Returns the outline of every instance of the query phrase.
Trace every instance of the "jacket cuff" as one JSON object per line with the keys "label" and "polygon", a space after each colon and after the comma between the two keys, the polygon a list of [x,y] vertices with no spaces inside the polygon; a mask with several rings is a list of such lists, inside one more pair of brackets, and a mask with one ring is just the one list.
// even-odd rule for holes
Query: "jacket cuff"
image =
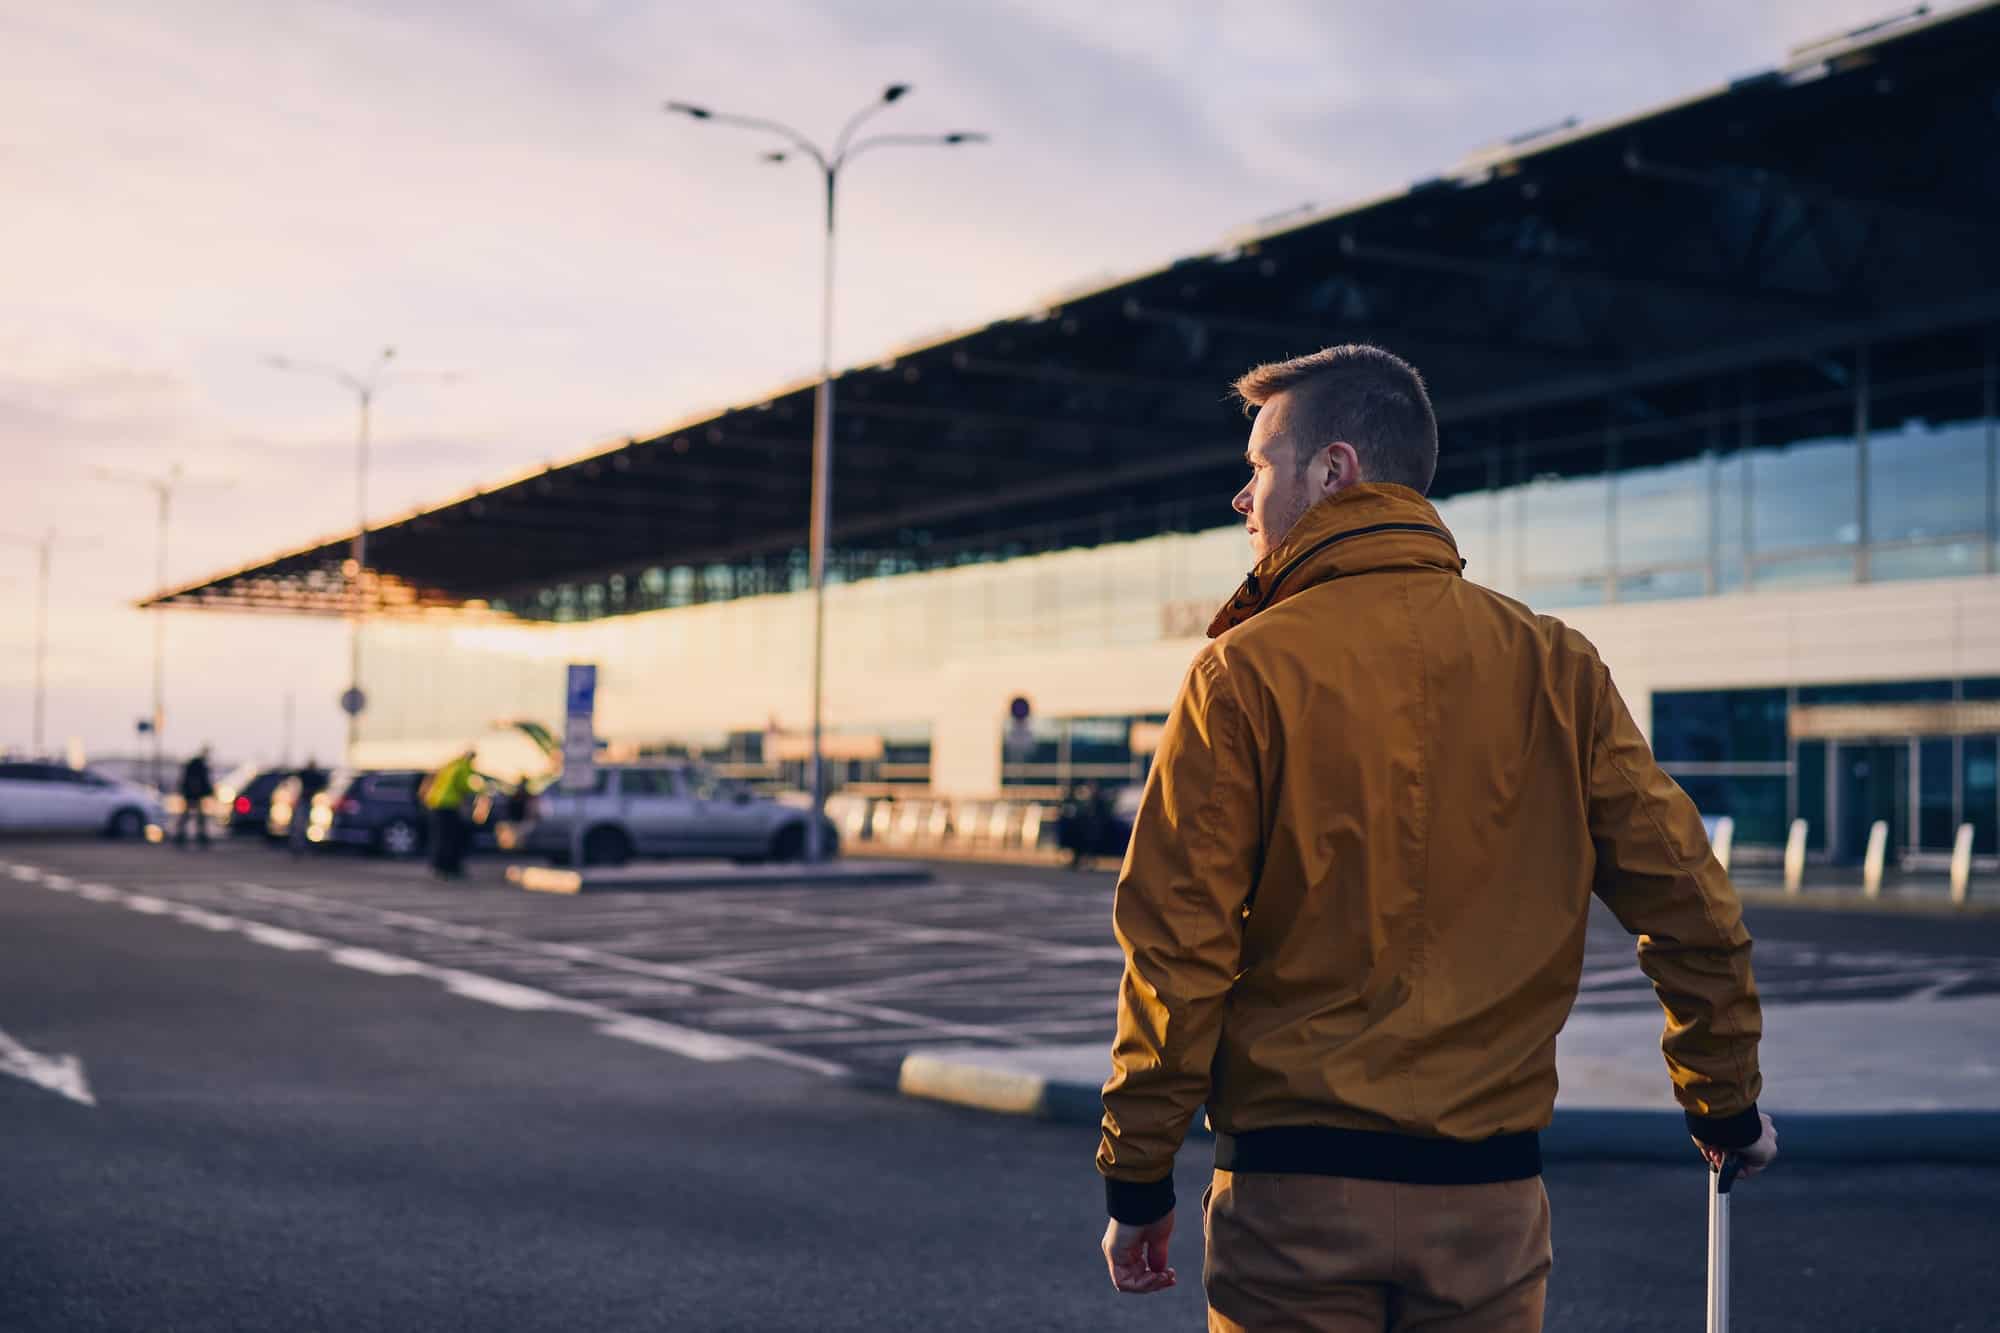
{"label": "jacket cuff", "polygon": [[1684,1112],[1687,1127],[1693,1137],[1704,1144],[1729,1151],[1741,1150],[1757,1142],[1762,1133],[1761,1121],[1757,1105],[1753,1102],[1748,1108],[1731,1116],[1715,1118],[1701,1116],[1691,1111]]}
{"label": "jacket cuff", "polygon": [[1141,1226],[1157,1221],[1176,1207],[1176,1197],[1171,1172],[1159,1181],[1138,1183],[1105,1178],[1106,1201],[1109,1217],[1123,1224]]}

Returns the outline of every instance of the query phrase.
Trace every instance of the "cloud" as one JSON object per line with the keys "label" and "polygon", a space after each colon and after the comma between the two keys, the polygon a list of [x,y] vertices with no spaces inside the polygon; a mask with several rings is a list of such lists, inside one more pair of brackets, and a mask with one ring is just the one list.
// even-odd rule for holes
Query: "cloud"
{"label": "cloud", "polygon": [[[1784,44],[1872,17],[1880,0],[1738,5],[1709,0],[1663,9],[1563,3],[1337,7],[1306,0],[1010,0],[971,6],[896,0],[747,0],[731,6],[535,0],[154,4],[147,0],[0,9],[0,197],[9,297],[0,308],[0,473],[16,525],[91,539],[59,563],[62,662],[78,698],[145,680],[149,626],[126,605],[154,583],[151,497],[92,478],[93,465],[158,473],[174,462],[229,487],[190,484],[176,499],[170,577],[232,567],[351,524],[354,402],[335,386],[271,372],[270,353],[352,366],[392,342],[412,368],[467,372],[457,385],[394,387],[376,403],[371,513],[392,515],[534,464],[761,392],[815,365],[821,231],[811,170],[760,163],[758,137],[662,115],[669,95],[772,115],[824,134],[892,79],[918,89],[879,121],[884,130],[983,128],[994,142],[968,150],[886,152],[857,166],[841,198],[837,353],[861,361],[925,332],[988,321],[1091,274],[1133,272],[1213,244],[1238,225],[1305,200],[1332,204],[1431,173],[1481,142],[1563,116],[1623,113],[1780,59]],[[199,617],[174,622],[181,652],[203,662],[258,661],[238,683],[245,744],[266,732],[281,681],[320,679],[339,650],[312,636]],[[15,551],[0,554],[0,615],[27,624],[33,595]],[[21,687],[26,667],[0,654],[0,691]],[[24,741],[12,709],[0,715],[0,745]],[[172,677],[184,701],[202,680]]]}

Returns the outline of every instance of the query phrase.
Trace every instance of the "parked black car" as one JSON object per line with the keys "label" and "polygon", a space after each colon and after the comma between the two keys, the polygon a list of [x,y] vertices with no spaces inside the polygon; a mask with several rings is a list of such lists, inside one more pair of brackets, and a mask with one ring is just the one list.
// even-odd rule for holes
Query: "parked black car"
{"label": "parked black car", "polygon": [[321,841],[327,845],[354,847],[375,853],[401,857],[419,856],[428,842],[429,816],[416,793],[426,774],[412,770],[374,770],[355,773],[331,803],[331,817]]}
{"label": "parked black car", "polygon": [[281,783],[295,774],[291,769],[271,768],[251,771],[239,778],[235,775],[224,779],[222,795],[228,796],[228,803],[220,812],[221,827],[230,835],[266,835],[273,794]]}
{"label": "parked black car", "polygon": [[[421,770],[364,770],[334,784],[322,832],[310,840],[323,846],[348,847],[395,857],[415,857],[428,850],[430,814],[417,795],[427,773]],[[494,844],[491,822],[505,812],[506,802],[475,802],[475,809],[468,812],[470,849],[491,848]],[[494,779],[481,775],[491,788]]]}

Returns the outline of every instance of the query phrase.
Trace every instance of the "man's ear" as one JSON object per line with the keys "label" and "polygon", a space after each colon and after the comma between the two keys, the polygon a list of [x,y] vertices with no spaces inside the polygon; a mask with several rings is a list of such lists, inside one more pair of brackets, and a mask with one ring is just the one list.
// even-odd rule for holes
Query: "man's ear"
{"label": "man's ear", "polygon": [[1351,445],[1343,441],[1326,446],[1324,452],[1326,456],[1328,471],[1325,487],[1326,494],[1333,494],[1363,481],[1357,453]]}

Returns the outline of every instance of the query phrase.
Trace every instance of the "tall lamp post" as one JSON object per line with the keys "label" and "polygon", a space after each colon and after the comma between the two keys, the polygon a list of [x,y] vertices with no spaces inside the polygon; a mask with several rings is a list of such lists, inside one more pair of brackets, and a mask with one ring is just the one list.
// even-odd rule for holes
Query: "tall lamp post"
{"label": "tall lamp post", "polygon": [[394,346],[385,346],[363,371],[355,373],[333,366],[281,356],[266,357],[266,364],[278,370],[331,380],[356,395],[358,416],[356,483],[356,530],[343,572],[350,584],[350,684],[341,701],[348,718],[346,748],[350,762],[358,739],[358,718],[366,702],[360,686],[360,636],[366,613],[367,531],[367,480],[369,456],[371,407],[376,394],[391,381],[450,382],[458,377],[452,374],[425,375],[402,372],[391,375],[389,369],[396,355]]}
{"label": "tall lamp post", "polygon": [[46,705],[46,666],[48,642],[48,606],[53,550],[57,544],[73,544],[51,530],[37,537],[0,536],[0,543],[34,548],[37,559],[37,596],[35,618],[35,675],[33,702],[31,756],[44,757]]}
{"label": "tall lamp post", "polygon": [[[675,100],[663,104],[668,113],[780,136],[818,167],[824,179],[824,252],[821,332],[821,373],[816,393],[809,532],[810,579],[814,606],[812,705],[811,793],[813,816],[808,822],[807,859],[816,863],[825,859],[823,812],[826,793],[823,754],[825,571],[830,517],[834,412],[832,349],[837,188],[841,169],[865,151],[887,146],[952,146],[986,142],[986,134],[965,131],[934,134],[886,134],[855,140],[854,131],[870,117],[909,93],[908,84],[892,84],[876,99],[852,116],[827,151],[801,133],[774,120],[730,114]],[[781,150],[765,154],[765,161],[783,164],[793,153]]]}
{"label": "tall lamp post", "polygon": [[[157,503],[155,588],[163,593],[167,587],[168,538],[173,495],[183,479],[183,468],[176,462],[161,477],[103,467],[93,468],[93,472],[104,480],[143,487],[153,493]],[[156,605],[151,611],[153,628],[152,703],[149,725],[151,741],[154,786],[164,791],[163,729],[164,713],[163,677],[164,673],[164,609]]]}

